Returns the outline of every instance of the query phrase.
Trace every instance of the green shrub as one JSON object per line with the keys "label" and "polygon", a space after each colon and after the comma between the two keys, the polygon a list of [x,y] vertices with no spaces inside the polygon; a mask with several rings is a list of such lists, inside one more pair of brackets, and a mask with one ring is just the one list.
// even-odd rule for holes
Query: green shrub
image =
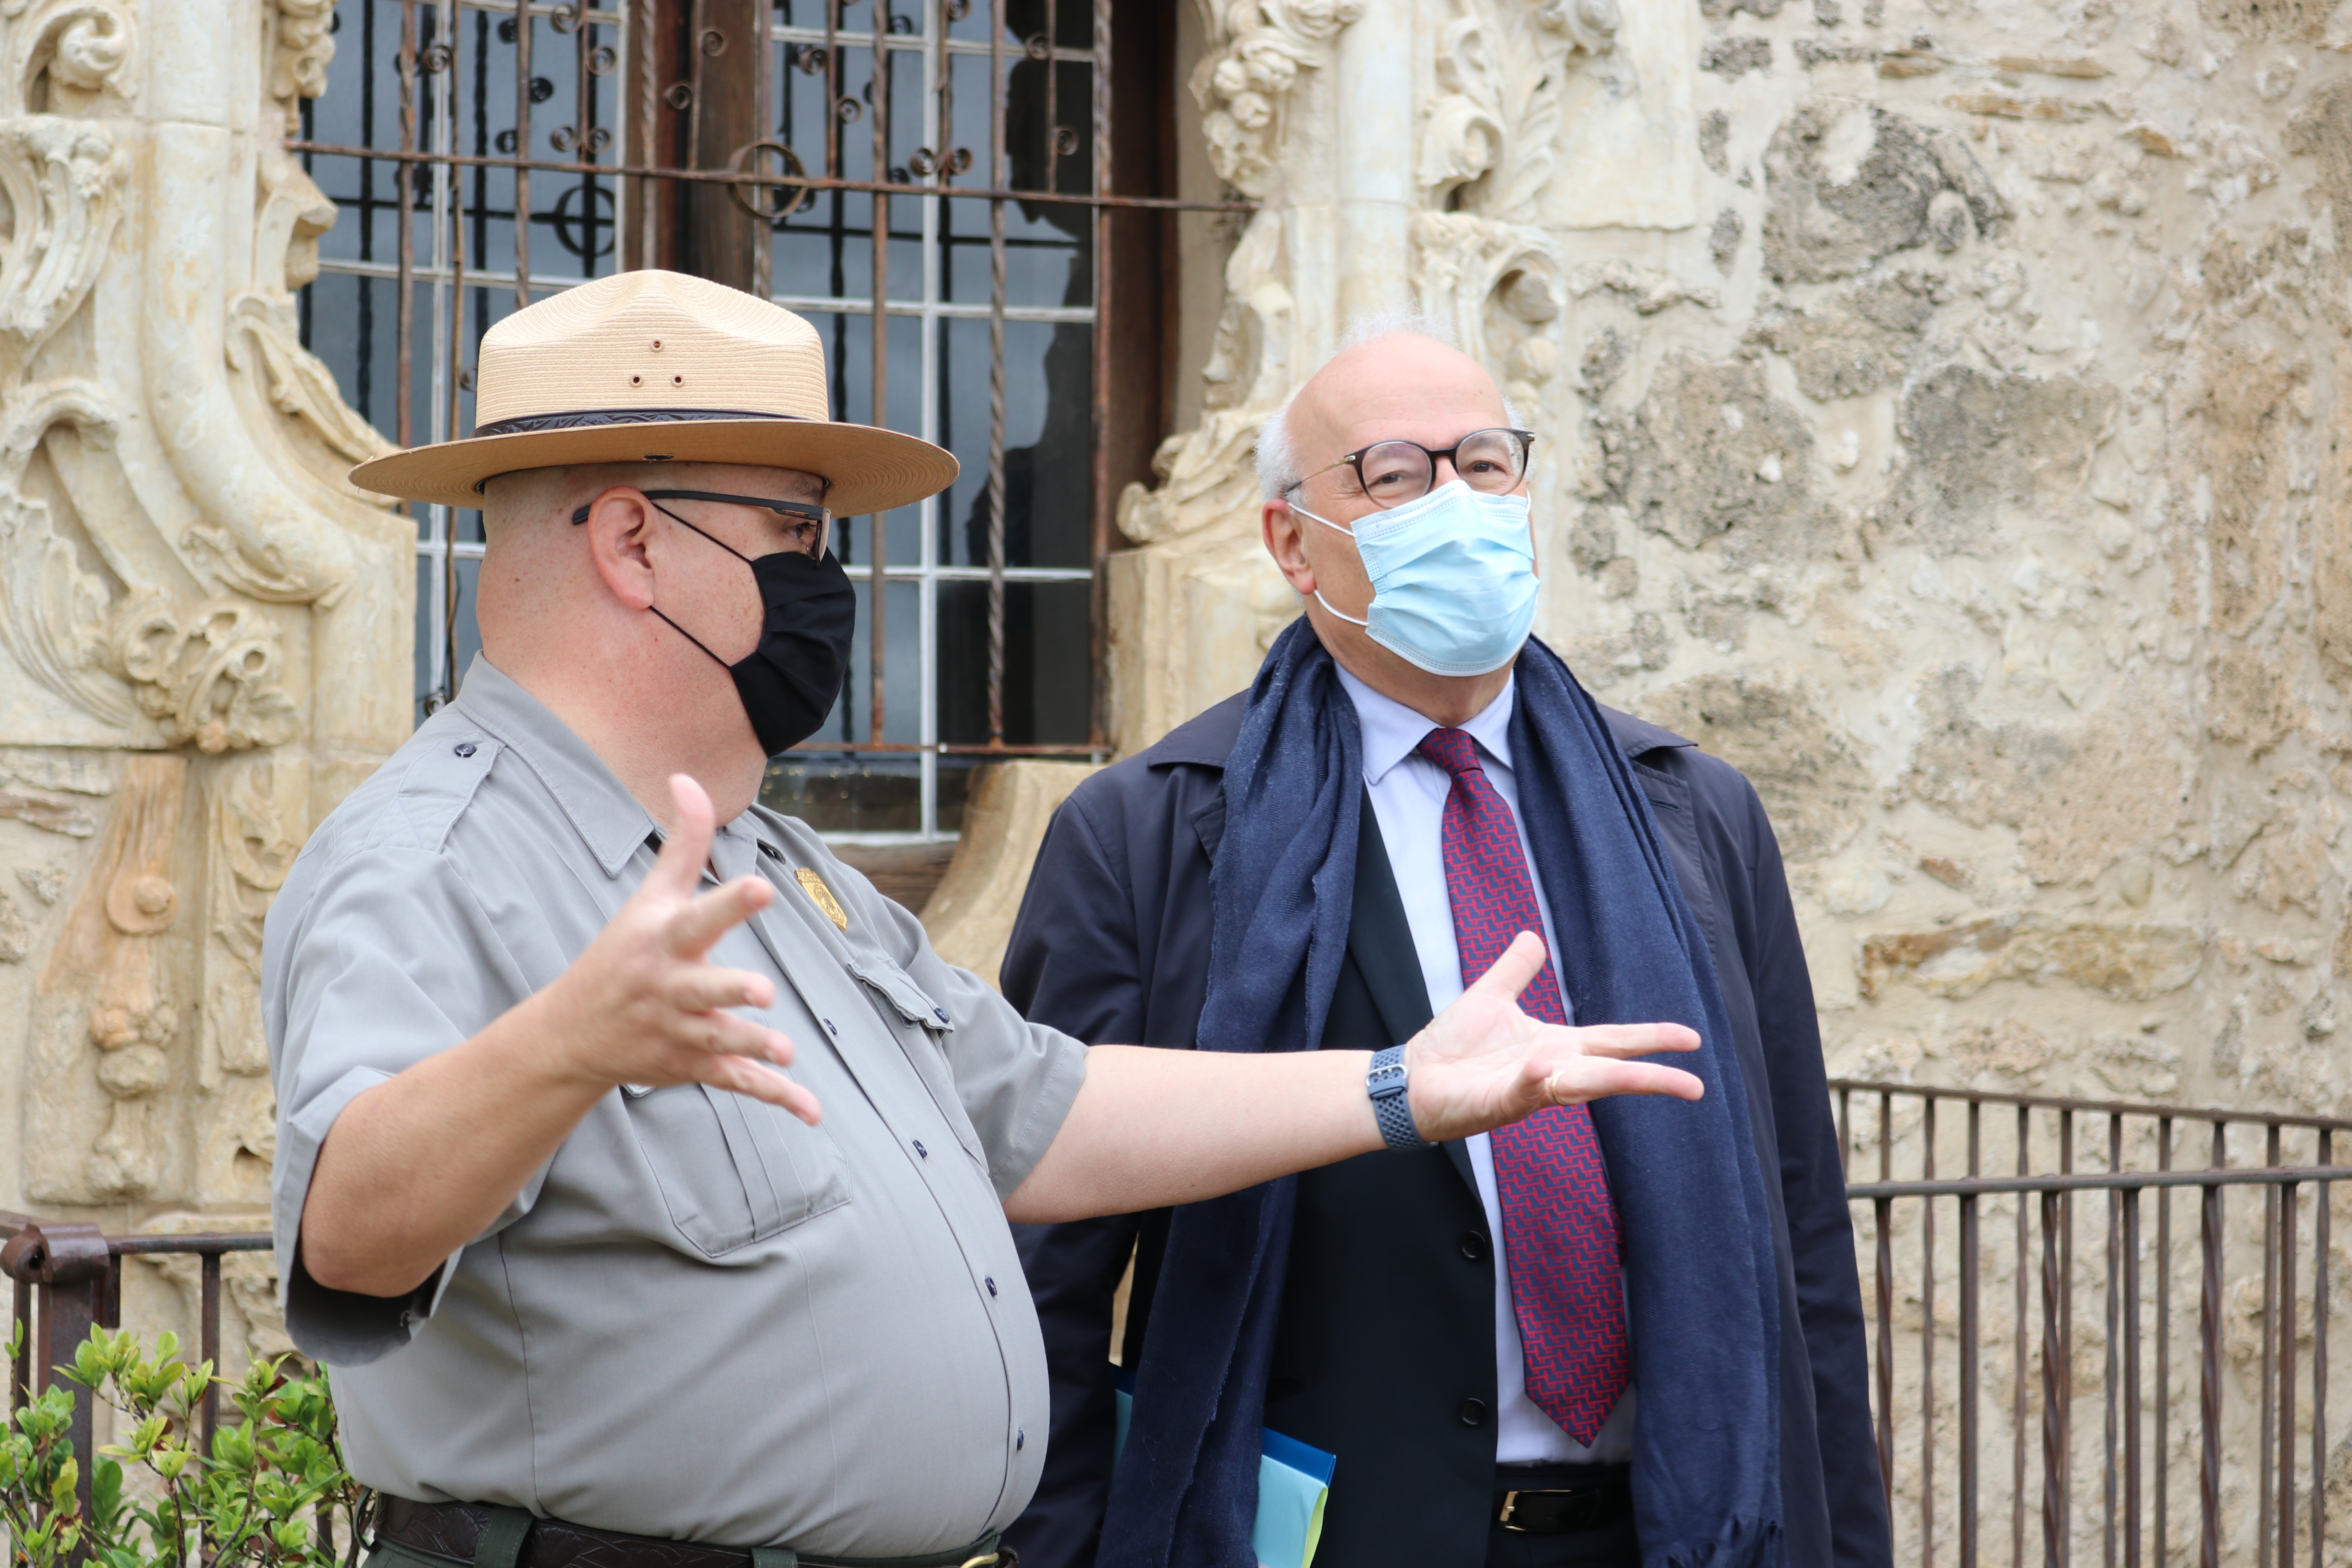
{"label": "green shrub", "polygon": [[[115,1410],[127,1440],[99,1449],[86,1512],[79,1502],[79,1465],[68,1444],[74,1395],[56,1386],[17,1412],[12,1426],[0,1429],[0,1521],[20,1568],[64,1568],[79,1562],[114,1568],[335,1568],[337,1542],[351,1544],[359,1490],[341,1461],[333,1407],[322,1376],[286,1375],[282,1359],[255,1364],[240,1384],[215,1378],[212,1363],[185,1363],[173,1333],[162,1334],[151,1357],[130,1332],[96,1329],[59,1374]],[[197,1415],[205,1392],[217,1382],[235,1411],[223,1410],[209,1457],[197,1452]],[[154,1478],[152,1497],[126,1492],[126,1461]],[[13,1361],[24,1331],[18,1324],[6,1349]]]}

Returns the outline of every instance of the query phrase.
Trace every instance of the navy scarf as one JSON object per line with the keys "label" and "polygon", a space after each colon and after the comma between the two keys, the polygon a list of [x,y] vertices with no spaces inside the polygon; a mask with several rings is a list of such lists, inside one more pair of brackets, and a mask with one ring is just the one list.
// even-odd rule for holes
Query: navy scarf
{"label": "navy scarf", "polygon": [[[1645,1568],[1768,1568],[1780,1562],[1777,1269],[1741,1074],[1709,951],[1678,884],[1641,786],[1595,704],[1555,655],[1532,639],[1518,659],[1512,742],[1520,808],[1561,950],[1553,957],[1580,1023],[1680,1021],[1702,1034],[1700,1051],[1664,1058],[1705,1080],[1702,1101],[1642,1097],[1604,1100],[1592,1105],[1625,1247],[1633,1380],[1641,1394],[1632,1467],[1637,1525]],[[1363,788],[1359,723],[1329,656],[1303,617],[1282,633],[1258,674],[1223,780],[1227,819],[1211,879],[1214,931],[1200,1048],[1251,1052],[1318,1047],[1348,941]],[[1129,1438],[1113,1482],[1098,1568],[1250,1568],[1264,1399],[1288,1252],[1296,1180],[1286,1178],[1174,1211],[1141,1362]]]}

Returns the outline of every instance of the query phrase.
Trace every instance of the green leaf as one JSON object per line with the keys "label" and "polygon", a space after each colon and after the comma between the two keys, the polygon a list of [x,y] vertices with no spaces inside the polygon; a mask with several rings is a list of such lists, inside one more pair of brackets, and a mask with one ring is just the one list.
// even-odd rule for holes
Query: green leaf
{"label": "green leaf", "polygon": [[123,1473],[121,1466],[110,1458],[100,1460],[94,1468],[92,1481],[92,1516],[100,1528],[110,1528],[121,1507]]}

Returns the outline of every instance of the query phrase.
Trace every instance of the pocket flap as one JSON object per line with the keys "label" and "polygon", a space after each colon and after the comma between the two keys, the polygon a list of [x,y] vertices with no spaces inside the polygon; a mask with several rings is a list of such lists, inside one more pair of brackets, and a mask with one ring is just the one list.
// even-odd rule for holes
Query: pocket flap
{"label": "pocket flap", "polygon": [[914,982],[911,976],[895,965],[866,959],[853,959],[847,965],[851,973],[884,997],[906,1021],[937,1032],[950,1032],[956,1027],[950,1014]]}

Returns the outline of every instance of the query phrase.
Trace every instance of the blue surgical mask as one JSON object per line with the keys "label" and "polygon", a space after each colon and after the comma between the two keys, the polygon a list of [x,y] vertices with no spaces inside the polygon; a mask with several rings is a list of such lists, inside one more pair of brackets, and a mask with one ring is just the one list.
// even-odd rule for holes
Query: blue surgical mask
{"label": "blue surgical mask", "polygon": [[1375,596],[1363,621],[1338,611],[1317,591],[1316,597],[1334,616],[1365,627],[1371,639],[1428,673],[1451,677],[1484,675],[1513,660],[1533,626],[1538,593],[1527,495],[1481,493],[1456,479],[1413,501],[1357,519],[1352,528],[1341,527],[1292,502],[1294,510],[1354,538]]}

